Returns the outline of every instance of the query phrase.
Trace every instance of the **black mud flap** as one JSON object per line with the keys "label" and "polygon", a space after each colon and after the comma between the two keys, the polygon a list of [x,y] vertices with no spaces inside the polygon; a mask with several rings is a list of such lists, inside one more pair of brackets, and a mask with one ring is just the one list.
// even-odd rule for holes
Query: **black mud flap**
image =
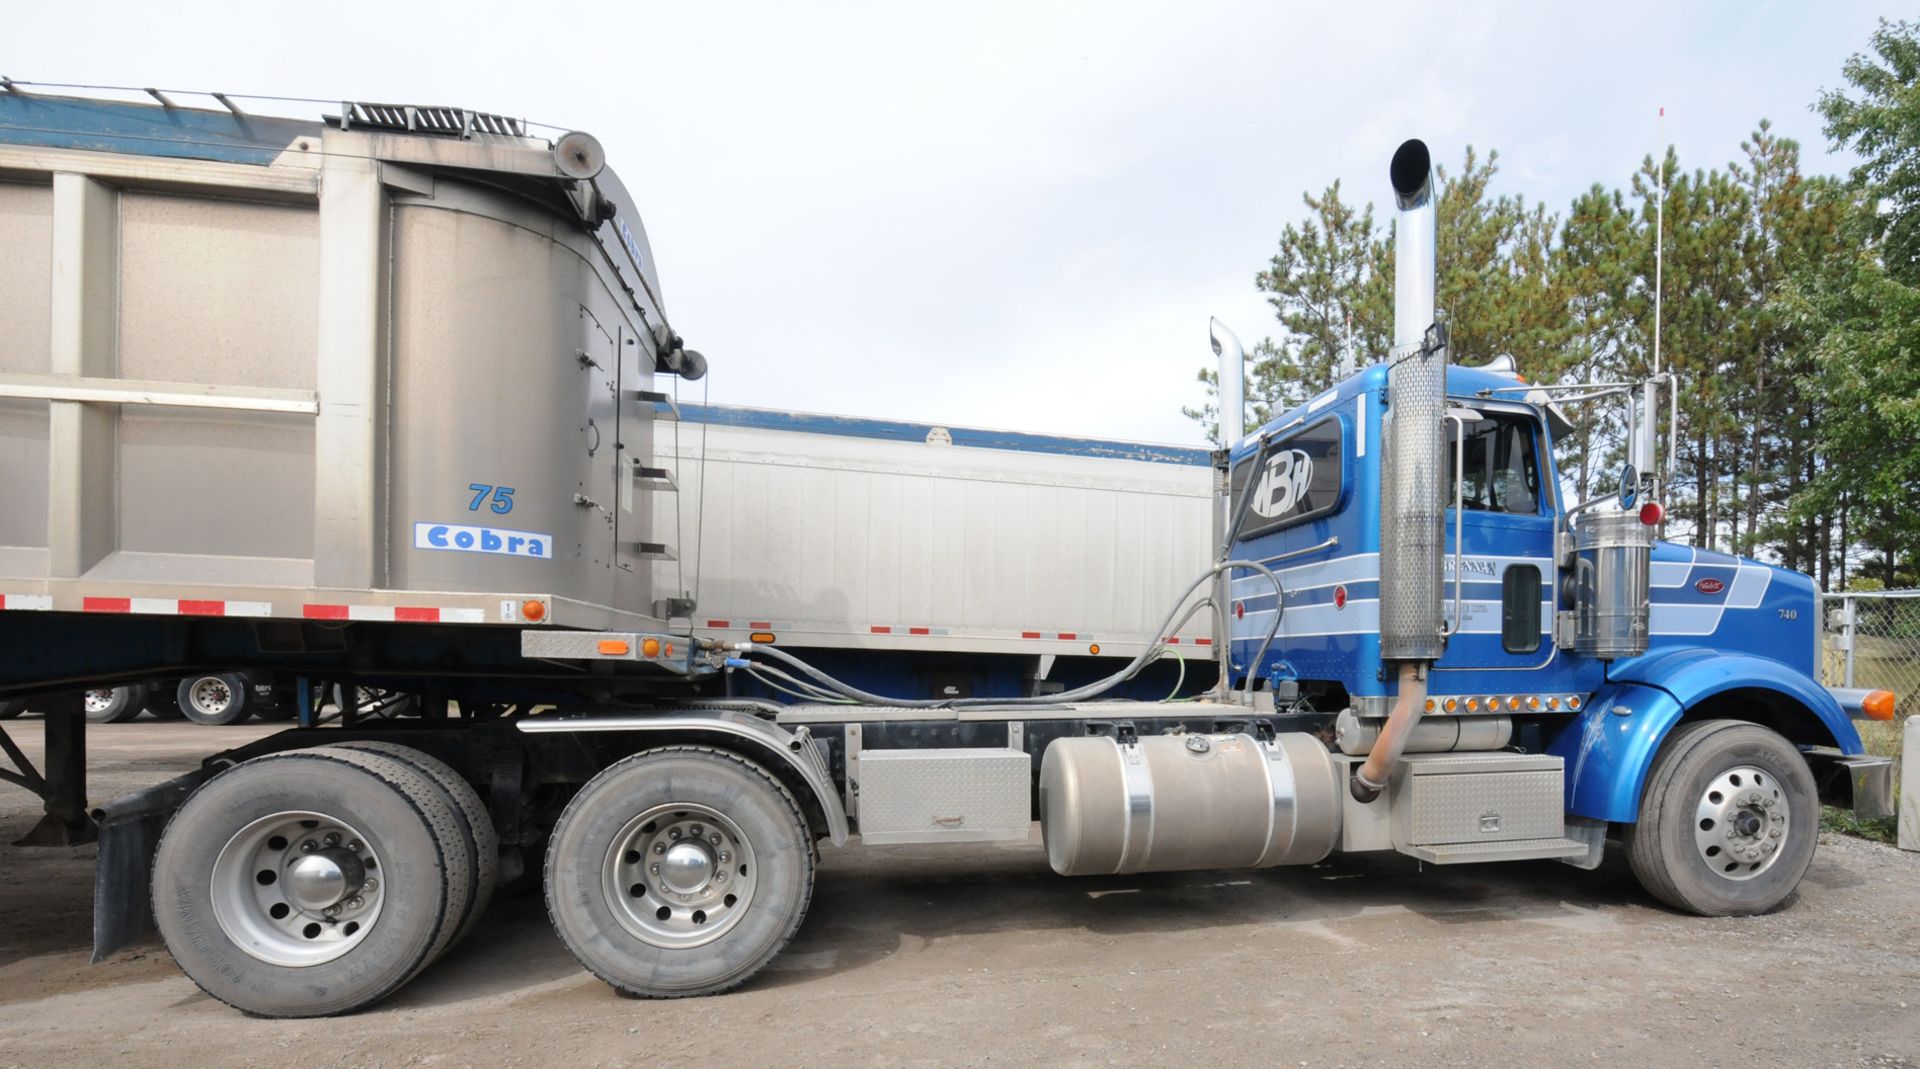
{"label": "black mud flap", "polygon": [[220,769],[205,767],[114,801],[93,812],[98,828],[98,854],[94,898],[94,946],[91,963],[98,963],[125,946],[157,934],[151,909],[150,890],[154,852],[165,825],[186,798]]}

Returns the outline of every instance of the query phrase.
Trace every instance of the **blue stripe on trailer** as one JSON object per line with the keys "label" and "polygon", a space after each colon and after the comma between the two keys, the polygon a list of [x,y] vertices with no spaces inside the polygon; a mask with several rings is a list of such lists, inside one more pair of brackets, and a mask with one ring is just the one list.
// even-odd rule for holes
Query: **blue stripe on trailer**
{"label": "blue stripe on trailer", "polygon": [[0,93],[0,143],[268,166],[300,136],[318,136],[321,126],[317,122],[256,115],[236,116],[229,112],[113,101],[75,99],[24,92]]}
{"label": "blue stripe on trailer", "polygon": [[683,403],[679,406],[684,420],[691,423],[835,435],[845,437],[924,443],[935,429],[946,431],[954,446],[1140,461],[1203,467],[1211,465],[1211,454],[1205,449],[1167,445],[970,428],[947,425],[728,406]]}

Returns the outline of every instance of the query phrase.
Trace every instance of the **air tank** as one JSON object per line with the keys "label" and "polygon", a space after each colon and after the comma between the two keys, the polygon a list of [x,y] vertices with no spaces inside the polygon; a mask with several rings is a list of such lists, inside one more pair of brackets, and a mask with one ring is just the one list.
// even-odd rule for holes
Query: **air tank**
{"label": "air tank", "polygon": [[1633,657],[1645,652],[1649,636],[1649,589],[1652,528],[1641,522],[1637,512],[1597,509],[1579,517],[1575,533],[1574,597],[1575,607],[1574,649],[1582,655],[1606,659]]}
{"label": "air tank", "polygon": [[1054,741],[1042,756],[1040,805],[1048,862],[1060,875],[1090,875],[1220,868],[1256,868],[1317,862],[1330,854],[1340,835],[1342,775],[1324,745],[1308,734],[1284,733],[1267,742],[1246,734],[1194,734],[1147,737],[1123,743],[1110,736],[1067,738]]}

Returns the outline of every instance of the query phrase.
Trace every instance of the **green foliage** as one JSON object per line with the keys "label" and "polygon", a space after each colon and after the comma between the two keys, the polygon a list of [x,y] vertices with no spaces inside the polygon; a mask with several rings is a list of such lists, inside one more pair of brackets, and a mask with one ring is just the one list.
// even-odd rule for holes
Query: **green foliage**
{"label": "green foliage", "polygon": [[[1847,179],[1803,174],[1799,146],[1761,120],[1725,166],[1684,170],[1673,150],[1643,160],[1622,189],[1596,183],[1561,215],[1496,189],[1499,155],[1467,149],[1459,171],[1437,170],[1438,306],[1449,323],[1455,362],[1469,366],[1510,354],[1531,381],[1599,382],[1639,379],[1653,370],[1656,277],[1660,294],[1660,365],[1681,383],[1675,470],[1667,474],[1671,534],[1703,546],[1765,556],[1840,588],[1864,568],[1889,585],[1913,584],[1920,551],[1920,372],[1920,67],[1920,23],[1881,23],[1869,55],[1854,56],[1842,70],[1854,93],[1828,91],[1816,104],[1832,139],[1857,151],[1864,163]],[[1372,204],[1354,206],[1336,185],[1304,199],[1307,217],[1283,230],[1274,256],[1254,281],[1275,309],[1279,331],[1249,353],[1249,426],[1257,426],[1331,385],[1350,337],[1356,365],[1383,357],[1392,332],[1392,225],[1376,223]],[[1623,421],[1592,410],[1560,445],[1561,474],[1574,497],[1586,497],[1621,462]],[[1656,273],[1656,226],[1664,225],[1664,255]],[[1187,414],[1214,428],[1212,406]]]}

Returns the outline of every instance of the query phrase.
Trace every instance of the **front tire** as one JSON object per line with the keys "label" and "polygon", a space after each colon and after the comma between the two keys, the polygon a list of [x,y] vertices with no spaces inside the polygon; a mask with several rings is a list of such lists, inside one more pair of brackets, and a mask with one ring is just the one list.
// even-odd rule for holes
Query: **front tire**
{"label": "front tire", "polygon": [[810,902],[814,876],[814,844],[793,794],[763,768],[733,753],[707,747],[679,746],[644,752],[609,766],[580,790],[556,824],[546,860],[546,896],[550,916],[563,941],[583,966],[623,994],[636,997],[667,998],[714,994],[740,985],[768,963],[795,934]]}
{"label": "front tire", "polygon": [[185,717],[195,723],[208,726],[225,726],[238,723],[248,716],[248,695],[245,677],[235,674],[200,674],[181,679],[176,692],[177,704]]}
{"label": "front tire", "polygon": [[1812,861],[1817,840],[1819,808],[1816,786],[1803,758],[1789,742],[1773,731],[1744,721],[1714,720],[1682,725],[1669,736],[1656,758],[1642,796],[1638,822],[1627,829],[1626,839],[1632,870],[1648,892],[1672,907],[1705,916],[1736,916],[1766,913],[1781,906],[1792,894]]}

